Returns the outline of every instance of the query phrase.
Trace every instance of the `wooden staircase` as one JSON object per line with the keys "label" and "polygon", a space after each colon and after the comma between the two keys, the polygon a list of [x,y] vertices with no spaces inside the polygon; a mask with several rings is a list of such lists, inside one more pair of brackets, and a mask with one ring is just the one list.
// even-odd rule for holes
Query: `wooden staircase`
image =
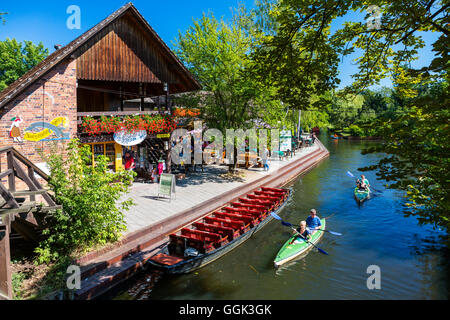
{"label": "wooden staircase", "polygon": [[163,158],[164,160],[166,157],[163,150],[164,150],[164,142],[162,139],[156,138],[154,139],[148,139],[144,140],[144,144],[147,146],[148,160],[149,162],[153,164],[157,164],[159,159]]}
{"label": "wooden staircase", "polygon": [[[35,175],[40,176],[43,180],[48,181],[48,175],[39,168],[12,146],[0,148],[0,161],[6,155],[7,170],[2,171],[0,166],[0,299],[11,299],[12,295],[10,257],[10,249],[9,236],[12,228],[27,240],[37,240],[36,233],[33,229],[41,227],[46,213],[63,208],[57,205],[53,197],[41,184]],[[21,180],[27,189],[25,190],[17,190],[16,179]],[[37,197],[42,198],[37,202]],[[3,184],[7,182],[7,187]]]}

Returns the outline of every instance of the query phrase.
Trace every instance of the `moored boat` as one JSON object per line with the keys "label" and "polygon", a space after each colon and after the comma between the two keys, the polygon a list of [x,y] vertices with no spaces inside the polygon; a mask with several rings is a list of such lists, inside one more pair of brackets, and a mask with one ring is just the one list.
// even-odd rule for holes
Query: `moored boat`
{"label": "moored boat", "polygon": [[368,198],[370,194],[370,188],[368,188],[365,190],[361,190],[357,187],[355,187],[354,192],[354,196],[358,203],[360,204]]}
{"label": "moored boat", "polygon": [[168,273],[188,273],[209,264],[240,245],[267,224],[272,218],[271,213],[278,213],[284,208],[290,196],[290,190],[262,187],[259,191],[249,194],[201,219],[181,229],[177,233],[169,234],[169,243],[147,261],[152,265]]}
{"label": "moored boat", "polygon": [[[297,235],[291,236],[285,243],[278,252],[274,260],[274,265],[276,269],[280,266],[301,256],[305,256],[307,252],[314,247],[312,244],[316,244],[320,240],[324,233],[324,231],[316,231],[308,242],[302,239]],[[323,217],[321,220],[321,225],[320,229],[325,231],[326,225],[326,221]]]}

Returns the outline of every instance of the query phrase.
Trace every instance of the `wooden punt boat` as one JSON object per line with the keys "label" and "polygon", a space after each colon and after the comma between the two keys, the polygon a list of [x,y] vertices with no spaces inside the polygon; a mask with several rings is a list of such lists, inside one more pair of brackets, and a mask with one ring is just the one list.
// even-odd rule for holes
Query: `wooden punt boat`
{"label": "wooden punt boat", "polygon": [[355,187],[354,192],[354,196],[359,205],[360,204],[368,198],[370,194],[370,188],[367,188],[367,190],[359,190],[359,188],[357,187]]}
{"label": "wooden punt boat", "polygon": [[246,198],[242,197],[226,206],[199,220],[183,228],[177,232],[169,235],[169,243],[148,260],[149,264],[170,274],[187,273],[198,269],[218,259],[241,244],[262,228],[273,219],[271,212],[278,213],[283,209],[291,195],[291,190],[262,187],[260,191],[256,191],[252,194],[247,194]]}
{"label": "wooden punt boat", "polygon": [[[308,251],[314,247],[310,242],[312,242],[314,245],[320,240],[324,233],[323,231],[316,231],[311,237],[308,243],[296,235],[294,235],[289,238],[278,252],[274,261],[275,269],[282,265],[300,256],[304,257]],[[325,230],[326,224],[326,220],[321,218],[321,225],[320,229]]]}

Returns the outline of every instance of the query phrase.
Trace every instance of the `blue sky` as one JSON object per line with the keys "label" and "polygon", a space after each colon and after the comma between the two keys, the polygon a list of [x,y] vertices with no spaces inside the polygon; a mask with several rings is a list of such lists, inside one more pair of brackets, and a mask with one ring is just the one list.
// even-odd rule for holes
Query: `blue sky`
{"label": "blue sky", "polygon": [[[65,45],[105,18],[127,2],[120,0],[99,1],[95,0],[88,1],[84,0],[60,1],[16,1],[10,0],[0,5],[0,12],[8,12],[5,25],[0,25],[0,41],[9,38],[15,38],[19,41],[30,40],[37,44],[40,40],[52,53],[54,44]],[[249,8],[254,7],[254,0],[174,0],[170,1],[152,0],[134,0],[133,4],[166,43],[170,47],[180,31],[184,31],[191,25],[193,20],[201,17],[203,12],[212,11],[216,17],[222,17],[227,18],[231,17],[231,8],[237,6],[239,2],[244,4]],[[419,60],[413,63],[412,67],[420,67],[429,63],[432,59],[431,44],[436,40],[437,36],[428,32],[424,37],[427,45],[419,54]],[[350,62],[356,55],[345,57],[340,67],[341,88],[351,83],[351,75],[357,71],[356,66]],[[81,10],[81,29],[75,29],[71,30],[66,27],[66,21],[70,15],[65,12],[70,5],[78,5]],[[345,21],[362,21],[365,13],[350,13],[335,22],[335,28]],[[383,80],[381,85],[390,86],[390,80]]]}

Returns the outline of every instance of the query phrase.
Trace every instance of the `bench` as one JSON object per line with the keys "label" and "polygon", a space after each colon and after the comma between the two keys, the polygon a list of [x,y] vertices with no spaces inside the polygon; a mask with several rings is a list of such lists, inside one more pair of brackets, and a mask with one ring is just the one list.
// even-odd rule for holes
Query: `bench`
{"label": "bench", "polygon": [[252,227],[258,224],[259,222],[257,219],[251,216],[236,214],[229,213],[223,212],[215,212],[214,215],[219,218],[224,219],[234,220],[238,221],[242,221],[246,224],[250,224]]}
{"label": "bench", "polygon": [[250,224],[246,225],[243,221],[233,221],[225,219],[221,219],[216,217],[205,217],[204,219],[205,223],[221,226],[232,228],[234,230],[234,234],[233,238],[237,238],[240,234],[244,233],[250,229]]}
{"label": "bench", "polygon": [[233,228],[221,226],[219,226],[212,224],[208,224],[197,222],[196,222],[192,224],[197,230],[203,231],[220,234],[223,237],[227,237],[228,242],[229,241],[233,240],[235,235],[234,232]]}

